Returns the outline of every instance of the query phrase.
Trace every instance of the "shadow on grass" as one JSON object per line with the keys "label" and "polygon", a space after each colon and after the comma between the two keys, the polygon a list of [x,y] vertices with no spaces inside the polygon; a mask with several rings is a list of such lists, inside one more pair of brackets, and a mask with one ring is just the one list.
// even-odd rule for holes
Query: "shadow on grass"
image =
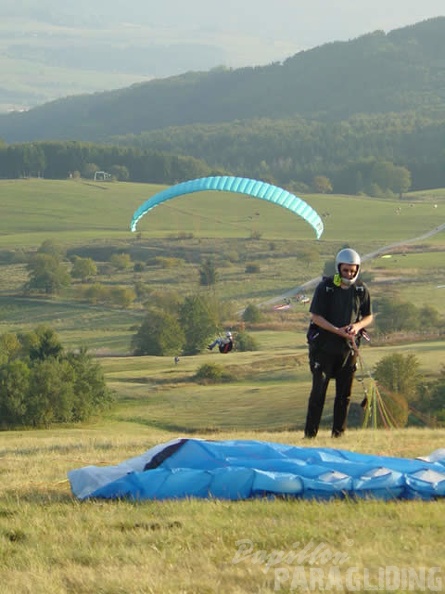
{"label": "shadow on grass", "polygon": [[172,423],[165,421],[153,420],[149,420],[138,417],[130,418],[125,417],[117,419],[118,421],[128,423],[133,423],[154,429],[170,432],[180,433],[189,435],[193,435],[199,433],[215,433],[222,432],[224,429],[212,426],[213,427],[189,427],[189,426]]}
{"label": "shadow on grass", "polygon": [[[177,433],[184,435],[192,435],[201,434],[201,435],[225,433],[228,431],[243,432],[248,431],[251,433],[263,433],[265,428],[258,428],[246,426],[245,427],[209,426],[196,426],[192,427],[159,420],[149,420],[138,417],[130,418],[125,417],[117,419],[119,421],[137,424],[154,429]],[[294,431],[301,432],[303,428],[303,424],[287,424],[282,426],[268,427],[267,431],[270,433],[293,432]]]}

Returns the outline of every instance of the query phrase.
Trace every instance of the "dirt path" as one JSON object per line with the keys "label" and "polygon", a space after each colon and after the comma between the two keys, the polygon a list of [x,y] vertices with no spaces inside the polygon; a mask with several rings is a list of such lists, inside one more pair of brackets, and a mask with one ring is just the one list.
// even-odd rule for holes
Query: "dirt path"
{"label": "dirt path", "polygon": [[[432,230],[412,239],[404,240],[387,245],[363,256],[362,257],[362,262],[370,260],[382,254],[388,253],[392,250],[399,247],[417,242],[429,238],[442,231],[445,230],[445,223],[443,223]],[[298,293],[304,293],[308,290],[313,288],[322,280],[322,276],[312,279],[301,285],[295,287],[287,291],[279,296],[258,305],[261,307],[272,305],[284,300],[284,299],[293,297]]]}

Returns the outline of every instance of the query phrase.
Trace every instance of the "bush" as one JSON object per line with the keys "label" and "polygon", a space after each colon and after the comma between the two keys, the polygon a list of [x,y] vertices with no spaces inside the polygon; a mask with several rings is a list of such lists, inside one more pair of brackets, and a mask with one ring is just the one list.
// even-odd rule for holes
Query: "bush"
{"label": "bush", "polygon": [[249,304],[244,311],[242,316],[243,321],[249,323],[257,323],[261,321],[263,316],[261,310],[257,306],[253,304]]}
{"label": "bush", "polygon": [[255,351],[259,350],[259,345],[255,338],[251,336],[251,335],[244,331],[240,331],[236,337],[236,350],[243,352],[251,351]]}
{"label": "bush", "polygon": [[121,253],[117,254],[113,254],[110,258],[110,263],[115,269],[119,271],[123,271],[127,270],[131,267],[132,263],[130,254],[126,253]]}
{"label": "bush", "polygon": [[181,351],[185,339],[184,334],[176,317],[169,313],[156,308],[150,308],[145,317],[137,332],[132,339],[132,346],[134,355],[138,356],[145,355],[158,356],[171,355]]}
{"label": "bush", "polygon": [[245,273],[250,274],[260,273],[261,272],[261,268],[259,264],[253,263],[247,263],[245,269]]}
{"label": "bush", "polygon": [[224,369],[221,365],[215,364],[202,364],[198,369],[193,379],[199,383],[204,384],[212,384],[228,382],[234,380],[233,376]]}
{"label": "bush", "polygon": [[210,336],[214,333],[215,329],[218,325],[218,313],[216,307],[216,302],[210,297],[206,297],[202,295],[191,295],[185,298],[179,309],[179,321],[185,337],[185,345],[183,350],[183,354],[188,355],[193,355],[199,353],[205,346]]}
{"label": "bush", "polygon": [[0,367],[0,413],[2,428],[8,429],[20,426],[48,427],[51,423],[84,421],[110,404],[112,400],[111,392],[107,389],[103,373],[100,367],[83,348],[79,353],[65,353],[54,333],[49,329],[38,329],[34,332],[19,337],[22,347],[19,359],[10,360]]}
{"label": "bush", "polygon": [[397,353],[385,356],[377,362],[374,371],[374,376],[378,383],[386,389],[390,393],[401,394],[409,401],[415,400],[422,377],[420,373],[420,363],[416,356],[412,353],[405,355]]}

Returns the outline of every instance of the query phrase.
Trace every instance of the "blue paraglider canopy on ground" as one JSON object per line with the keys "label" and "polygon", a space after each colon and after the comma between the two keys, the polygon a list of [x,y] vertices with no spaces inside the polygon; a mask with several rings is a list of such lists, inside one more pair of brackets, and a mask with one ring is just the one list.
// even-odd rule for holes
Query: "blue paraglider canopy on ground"
{"label": "blue paraglider canopy on ground", "polygon": [[363,454],[330,448],[300,447],[277,443],[249,440],[212,441],[197,439],[176,439],[150,449],[140,456],[127,460],[116,466],[102,467],[90,466],[70,471],[68,475],[73,494],[80,499],[95,498],[145,500],[179,499],[192,497],[237,500],[268,496],[282,496],[295,498],[324,500],[336,498],[415,499],[430,500],[445,497],[445,449],[441,449],[423,458],[409,459]]}

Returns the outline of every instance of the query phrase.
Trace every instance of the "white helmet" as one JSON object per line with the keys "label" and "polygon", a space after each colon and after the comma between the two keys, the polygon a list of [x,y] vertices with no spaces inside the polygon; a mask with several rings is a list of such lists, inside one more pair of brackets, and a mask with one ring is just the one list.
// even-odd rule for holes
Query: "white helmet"
{"label": "white helmet", "polygon": [[337,253],[335,260],[336,270],[340,273],[340,264],[357,265],[357,273],[352,279],[348,279],[342,278],[342,282],[345,284],[353,284],[357,279],[361,263],[360,255],[354,250],[350,248],[344,248]]}
{"label": "white helmet", "polygon": [[227,333],[226,331],[226,337],[230,339],[232,339],[232,334],[229,330]]}

